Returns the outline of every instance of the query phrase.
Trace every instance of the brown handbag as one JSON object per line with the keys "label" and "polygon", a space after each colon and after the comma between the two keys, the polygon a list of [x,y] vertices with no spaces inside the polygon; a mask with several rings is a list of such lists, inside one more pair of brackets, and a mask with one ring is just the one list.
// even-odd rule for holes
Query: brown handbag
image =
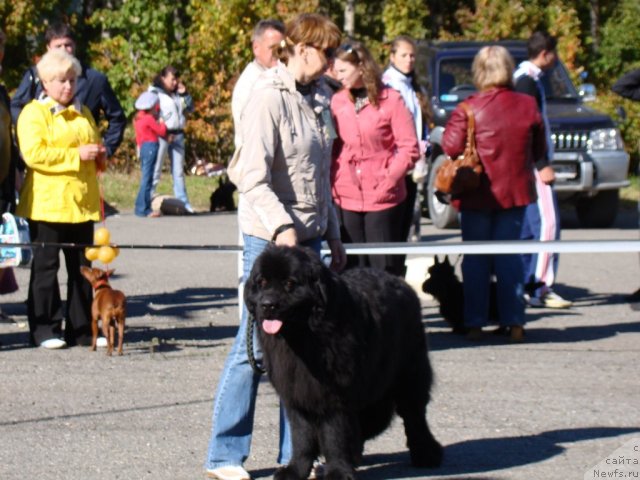
{"label": "brown handbag", "polygon": [[457,196],[463,193],[471,191],[477,188],[480,183],[480,178],[483,168],[477,153],[475,141],[475,122],[474,115],[471,108],[464,102],[459,105],[467,114],[468,120],[466,145],[463,155],[454,160],[447,158],[440,167],[437,172],[434,184],[436,190],[442,193]]}

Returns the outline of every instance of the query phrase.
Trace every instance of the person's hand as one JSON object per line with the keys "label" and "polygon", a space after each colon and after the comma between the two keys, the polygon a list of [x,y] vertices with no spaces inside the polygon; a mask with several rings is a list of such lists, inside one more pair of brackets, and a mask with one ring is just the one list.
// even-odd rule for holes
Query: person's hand
{"label": "person's hand", "polygon": [[335,272],[339,272],[343,270],[347,263],[347,257],[345,249],[343,244],[340,239],[335,239],[327,241],[331,252],[331,260],[330,269]]}
{"label": "person's hand", "polygon": [[176,89],[177,93],[183,95],[181,94],[185,94],[187,90],[185,84],[181,81],[179,81],[177,86]]}
{"label": "person's hand", "polygon": [[78,147],[78,148],[81,161],[94,161],[98,160],[102,156],[106,156],[106,149],[103,145],[99,144],[88,144]]}
{"label": "person's hand", "polygon": [[296,246],[298,242],[296,233],[295,228],[292,227],[279,233],[275,239],[274,243],[278,246],[283,246],[292,247]]}
{"label": "person's hand", "polygon": [[547,166],[542,169],[538,171],[539,176],[541,181],[546,184],[548,185],[552,185],[555,181],[555,172],[552,166]]}

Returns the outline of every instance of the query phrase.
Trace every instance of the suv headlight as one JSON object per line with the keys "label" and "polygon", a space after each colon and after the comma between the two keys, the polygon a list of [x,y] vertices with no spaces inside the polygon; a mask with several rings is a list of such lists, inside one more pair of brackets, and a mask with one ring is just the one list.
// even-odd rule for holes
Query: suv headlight
{"label": "suv headlight", "polygon": [[616,128],[605,128],[591,131],[589,136],[588,147],[591,150],[620,150],[624,148],[620,131]]}

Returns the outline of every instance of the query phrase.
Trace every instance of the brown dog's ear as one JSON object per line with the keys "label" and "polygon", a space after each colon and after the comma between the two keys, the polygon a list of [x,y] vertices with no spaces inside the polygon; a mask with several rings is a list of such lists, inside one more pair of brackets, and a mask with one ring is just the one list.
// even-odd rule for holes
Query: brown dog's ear
{"label": "brown dog's ear", "polygon": [[107,277],[110,277],[115,271],[115,269],[107,269],[105,273],[106,273]]}
{"label": "brown dog's ear", "polygon": [[88,275],[90,275],[92,270],[91,268],[85,266],[81,266],[80,269],[81,273],[85,278],[89,278]]}

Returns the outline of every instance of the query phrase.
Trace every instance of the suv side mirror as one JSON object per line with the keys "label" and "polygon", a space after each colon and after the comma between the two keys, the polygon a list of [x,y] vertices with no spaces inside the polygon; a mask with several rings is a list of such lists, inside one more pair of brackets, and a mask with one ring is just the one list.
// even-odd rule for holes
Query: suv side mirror
{"label": "suv side mirror", "polygon": [[596,88],[594,84],[587,83],[581,84],[578,88],[578,92],[580,96],[584,102],[590,102],[595,101],[596,97]]}

